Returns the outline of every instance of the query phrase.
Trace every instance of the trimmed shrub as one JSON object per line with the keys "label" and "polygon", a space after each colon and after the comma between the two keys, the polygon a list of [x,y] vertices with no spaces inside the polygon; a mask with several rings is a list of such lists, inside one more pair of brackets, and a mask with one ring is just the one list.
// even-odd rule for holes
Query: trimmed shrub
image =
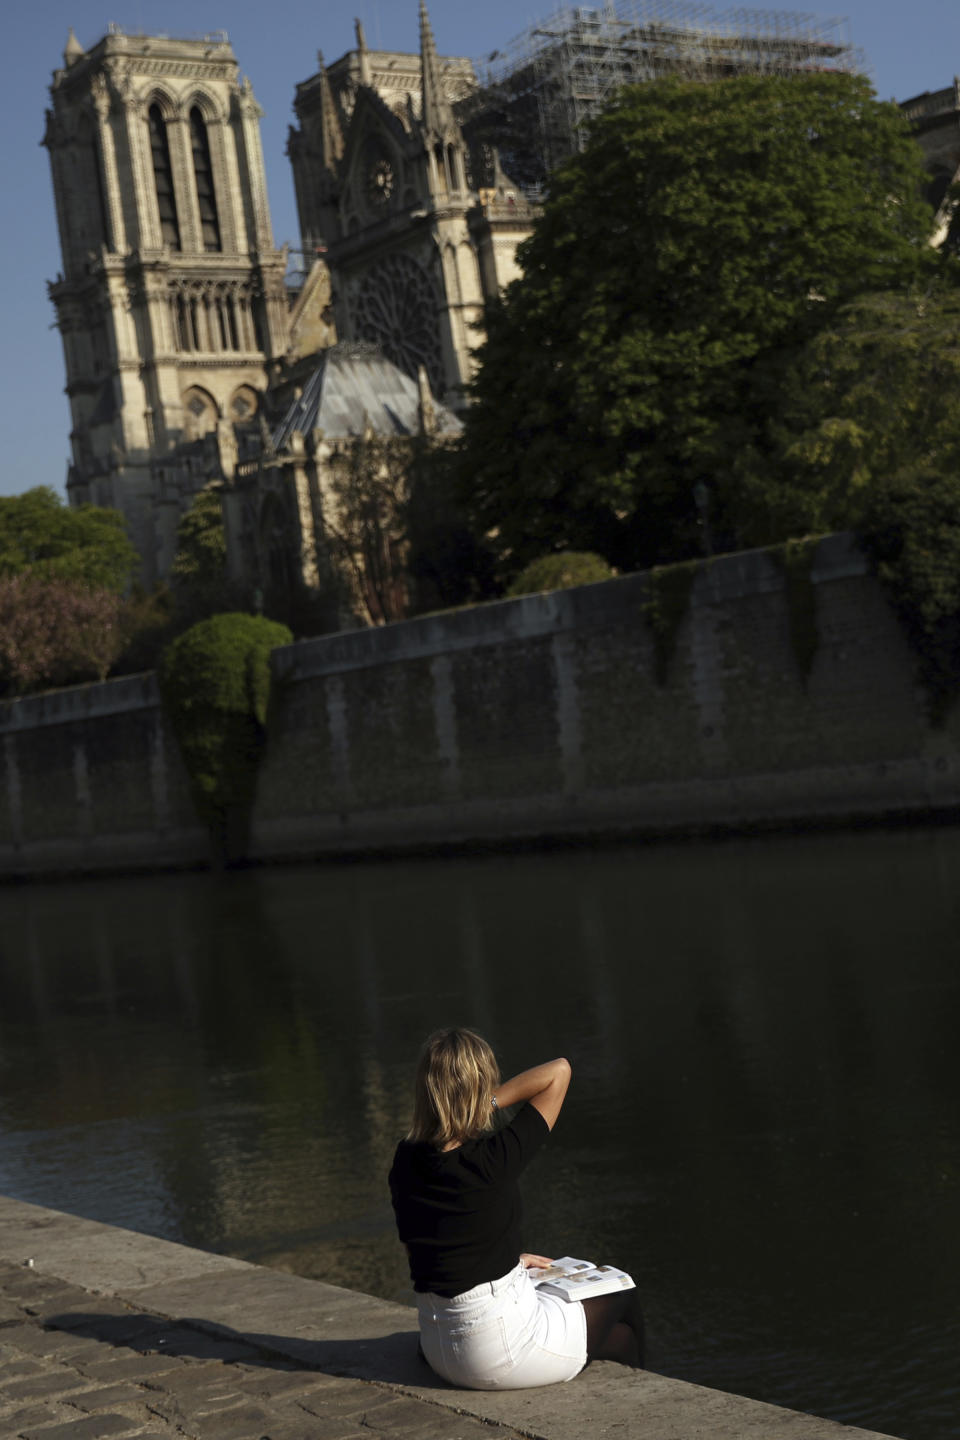
{"label": "trimmed shrub", "polygon": [[162,701],[188,770],[197,814],[208,825],[216,859],[229,863],[245,856],[258,766],[265,743],[270,686],[270,653],[274,648],[291,643],[293,637],[287,627],[257,616],[228,612],[200,621],[173,641],[164,652],[159,670]]}
{"label": "trimmed shrub", "polygon": [[615,572],[602,557],[594,553],[566,551],[544,556],[529,563],[508,588],[507,594],[513,597],[589,584],[614,578]]}

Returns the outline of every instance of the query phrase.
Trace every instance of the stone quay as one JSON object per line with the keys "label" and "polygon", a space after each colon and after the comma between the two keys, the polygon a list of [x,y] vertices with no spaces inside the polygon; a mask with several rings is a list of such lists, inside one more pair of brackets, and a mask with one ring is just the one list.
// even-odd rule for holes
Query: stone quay
{"label": "stone quay", "polygon": [[701,1440],[885,1440],[877,1434],[652,1373],[596,1362],[566,1385],[501,1393],[457,1391],[439,1380],[418,1357],[413,1308],[0,1196],[0,1434],[7,1440],[280,1440],[580,1440]]}

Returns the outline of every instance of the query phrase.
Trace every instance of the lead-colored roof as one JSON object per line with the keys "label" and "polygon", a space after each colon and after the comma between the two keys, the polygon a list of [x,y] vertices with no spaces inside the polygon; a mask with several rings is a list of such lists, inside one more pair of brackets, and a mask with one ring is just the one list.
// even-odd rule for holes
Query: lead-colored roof
{"label": "lead-colored roof", "polygon": [[[284,449],[294,431],[305,435],[317,428],[330,438],[359,437],[368,429],[381,436],[417,435],[420,428],[420,396],[417,382],[387,359],[376,346],[357,343],[340,343],[321,353],[316,368],[307,381],[299,398],[292,404],[270,437],[276,451]],[[433,404],[437,434],[455,434],[462,428],[454,413],[434,399]]]}

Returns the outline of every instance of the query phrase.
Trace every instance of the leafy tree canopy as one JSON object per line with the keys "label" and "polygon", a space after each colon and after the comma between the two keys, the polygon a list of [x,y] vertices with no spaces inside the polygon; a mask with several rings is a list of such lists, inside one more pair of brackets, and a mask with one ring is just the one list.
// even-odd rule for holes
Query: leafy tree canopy
{"label": "leafy tree canopy", "polygon": [[55,577],[118,592],[126,587],[139,564],[137,553],[127,537],[120,512],[92,505],[68,507],[52,488],[40,486],[18,496],[0,498],[0,574],[15,575],[27,570],[38,576]]}
{"label": "leafy tree canopy", "polygon": [[756,454],[744,454],[739,498],[744,529],[753,543],[763,543],[780,533],[855,528],[917,651],[935,717],[942,717],[960,685],[960,290],[951,266],[938,282],[912,292],[862,296],[841,309],[833,323],[801,348],[779,378],[779,402]]}
{"label": "leafy tree canopy", "polygon": [[784,536],[876,525],[884,495],[915,486],[919,475],[953,484],[960,470],[960,287],[949,272],[937,282],[902,292],[863,295],[840,309],[829,324],[769,373],[768,422],[737,458],[732,506],[738,532],[748,544],[769,544]]}
{"label": "leafy tree canopy", "polygon": [[231,581],[228,575],[226,537],[220,488],[207,487],[196,494],[189,508],[180,518],[177,531],[177,547],[170,572],[174,613],[178,625],[194,622],[204,617],[237,609],[245,598],[240,587]]}
{"label": "leafy tree canopy", "polygon": [[171,577],[176,584],[199,584],[224,579],[226,575],[226,545],[221,494],[217,489],[205,488],[196,495],[190,507],[180,519],[177,531],[177,548],[171,568]]}
{"label": "leafy tree canopy", "polygon": [[520,253],[524,274],[491,313],[466,431],[465,486],[478,530],[496,533],[504,571],[515,574],[530,558],[558,548],[590,548],[623,569],[697,553],[700,543],[693,489],[698,480],[710,486],[714,537],[733,542],[727,492],[736,455],[754,438],[766,370],[786,347],[798,346],[858,292],[899,287],[933,261],[925,244],[933,218],[921,194],[924,164],[897,106],[878,102],[864,78],[837,74],[804,74],[788,77],[743,77],[707,84],[667,80],[629,89],[595,124],[587,150],[555,174],[542,219]]}

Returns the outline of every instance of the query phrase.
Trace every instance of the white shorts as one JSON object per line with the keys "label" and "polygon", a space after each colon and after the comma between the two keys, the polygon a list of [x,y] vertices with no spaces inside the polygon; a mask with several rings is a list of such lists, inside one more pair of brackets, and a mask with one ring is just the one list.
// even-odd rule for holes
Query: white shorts
{"label": "white shorts", "polygon": [[422,1346],[427,1361],[437,1374],[456,1387],[489,1390],[535,1387],[572,1379],[586,1364],[586,1318],[582,1304],[547,1295],[533,1285],[522,1263],[503,1277],[451,1298],[429,1293],[416,1295]]}

